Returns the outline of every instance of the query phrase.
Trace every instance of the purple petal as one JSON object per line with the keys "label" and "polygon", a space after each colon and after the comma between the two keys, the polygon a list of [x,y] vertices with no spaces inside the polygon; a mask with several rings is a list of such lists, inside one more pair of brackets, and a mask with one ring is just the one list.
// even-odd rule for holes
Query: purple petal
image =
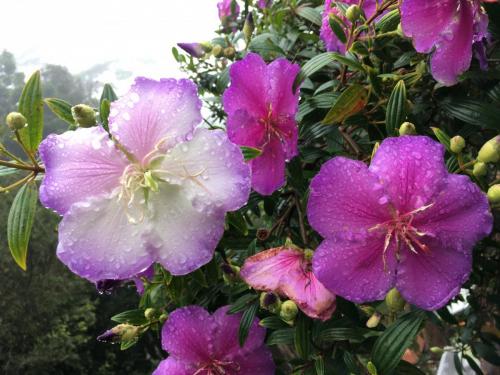
{"label": "purple petal", "polygon": [[136,288],[138,294],[142,295],[144,291],[144,284],[142,280],[142,278],[146,278],[147,280],[151,280],[154,276],[155,272],[155,268],[153,263],[152,265],[145,270],[145,271],[141,272],[134,277],[133,280],[135,284]]}
{"label": "purple petal", "polygon": [[387,139],[383,141],[376,153],[369,168],[370,171],[376,174],[395,207],[401,213],[410,212],[430,203],[433,196],[442,189],[448,175],[444,162],[444,147],[427,136],[402,136]]}
{"label": "purple petal", "polygon": [[[330,18],[330,14],[334,14],[342,18],[340,11],[336,8],[332,8],[332,0],[326,0],[322,18],[322,25],[320,31],[320,37],[324,43],[327,51],[332,51],[344,53],[345,51],[345,46],[337,37],[332,30],[329,22]],[[343,17],[346,22],[348,21]]]}
{"label": "purple petal", "polygon": [[234,143],[238,145],[256,148],[261,148],[266,139],[266,129],[264,124],[257,119],[251,116],[247,111],[242,109],[243,110],[238,110],[230,115],[227,120],[227,131],[229,139]]}
{"label": "purple petal", "polygon": [[267,79],[269,83],[268,102],[272,104],[272,111],[281,115],[288,115],[295,116],[298,110],[299,90],[297,89],[293,92],[293,85],[301,66],[294,64],[283,58],[279,58],[270,63],[267,68]]}
{"label": "purple petal", "polygon": [[213,354],[213,348],[212,341],[218,325],[206,310],[198,306],[188,306],[177,309],[171,313],[168,319],[163,326],[162,331],[162,347],[166,351],[174,358],[183,362],[189,363],[196,368],[201,364],[210,360]]}
{"label": "purple petal", "polygon": [[224,211],[217,209],[210,212],[201,212],[195,209],[179,186],[161,183],[159,192],[150,196],[151,205],[154,209],[155,214],[152,220],[154,231],[148,238],[149,252],[156,255],[156,260],[160,263],[170,272],[175,275],[184,275],[197,269],[211,260],[216,246],[222,236],[224,229]]}
{"label": "purple petal", "polygon": [[153,375],[191,375],[197,370],[188,363],[183,362],[177,360],[172,357],[169,357],[161,362],[152,374]]}
{"label": "purple petal", "polygon": [[257,4],[259,8],[264,9],[270,7],[272,3],[272,0],[258,0]]}
{"label": "purple petal", "polygon": [[179,142],[184,141],[191,135],[196,125],[202,121],[200,112],[201,102],[197,95],[197,88],[191,81],[183,79],[179,80],[167,79],[156,81],[144,78],[137,78],[134,84],[126,95],[111,104],[110,131],[117,140],[141,162],[148,162],[143,159],[157,147],[160,151],[165,151]]}
{"label": "purple petal", "polygon": [[252,352],[251,355],[242,355],[234,359],[239,364],[240,368],[237,374],[240,375],[271,375],[275,374],[275,366],[270,349],[265,346],[261,346],[260,348]]}
{"label": "purple petal", "polygon": [[449,175],[444,186],[433,199],[433,205],[415,217],[414,225],[420,232],[429,233],[445,246],[452,247],[460,252],[469,253],[476,242],[490,234],[493,222],[486,196],[467,176],[459,175]]}
{"label": "purple petal", "polygon": [[385,253],[385,266],[384,262],[384,236],[371,236],[361,241],[347,241],[339,239],[328,239],[323,241],[314,254],[313,261],[313,271],[320,282],[333,293],[356,303],[360,303],[383,299],[388,290],[394,286],[396,274],[396,259],[394,245],[392,241]]}
{"label": "purple petal", "polygon": [[154,260],[147,250],[144,235],[147,231],[145,223],[131,224],[124,209],[125,205],[117,200],[116,196],[94,198],[74,204],[66,214],[59,226],[59,244],[57,250],[58,258],[75,273],[94,282],[105,279],[129,279],[147,268]]}
{"label": "purple petal", "polygon": [[322,165],[320,171],[313,179],[310,186],[310,194],[307,211],[310,225],[323,236],[328,238],[335,235],[348,238],[361,234],[365,235],[367,230],[390,218],[387,205],[388,200],[376,176],[372,174],[364,163],[341,157],[336,157]]}
{"label": "purple petal", "polygon": [[109,193],[119,186],[121,176],[128,162],[122,153],[116,149],[106,132],[100,126],[90,128],[80,128],[75,131],[69,131],[59,135],[50,135],[41,143],[39,152],[46,171],[40,190],[40,200],[46,207],[54,210],[60,214],[64,214],[74,203],[82,201],[90,197],[105,193]]}
{"label": "purple petal", "polygon": [[196,130],[192,139],[173,148],[164,158],[161,165],[163,170],[169,171],[162,178],[169,183],[180,185],[186,195],[193,203],[196,208],[214,207],[226,211],[232,211],[238,209],[247,202],[250,191],[250,170],[248,164],[244,160],[240,148],[229,141],[225,132],[218,130],[200,129]]}
{"label": "purple petal", "polygon": [[261,195],[270,195],[285,184],[285,156],[281,142],[275,138],[271,138],[262,151],[262,154],[258,157],[251,160],[252,176],[252,188]]}
{"label": "purple petal", "polygon": [[179,47],[192,56],[198,58],[203,57],[205,53],[201,44],[199,43],[177,43],[178,48]]}
{"label": "purple petal", "polygon": [[427,252],[419,252],[417,255],[405,247],[402,248],[400,254],[401,258],[398,269],[396,286],[405,300],[423,309],[430,310],[436,310],[443,306],[460,291],[460,287],[467,279],[471,270],[472,260],[471,253],[467,254],[456,250],[451,242],[448,247],[436,241],[431,240],[427,242],[429,249]]}

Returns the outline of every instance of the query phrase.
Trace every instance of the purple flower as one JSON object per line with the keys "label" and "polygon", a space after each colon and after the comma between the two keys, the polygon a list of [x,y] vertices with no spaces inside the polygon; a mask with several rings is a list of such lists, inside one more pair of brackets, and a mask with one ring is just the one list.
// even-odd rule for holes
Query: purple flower
{"label": "purple flower", "polygon": [[487,35],[488,19],[482,8],[479,0],[443,0],[439,1],[429,0],[404,0],[401,6],[401,22],[404,33],[413,39],[415,48],[418,52],[425,53],[433,52],[430,63],[432,74],[437,81],[445,85],[455,85],[458,76],[469,68],[472,57],[472,44],[481,42]]}
{"label": "purple flower", "polygon": [[169,353],[169,357],[161,363],[152,375],[208,375],[212,374],[265,375],[273,375],[275,367],[271,353],[268,348],[264,346],[265,330],[257,324],[259,320],[255,319],[250,329],[248,337],[243,347],[239,346],[238,333],[241,314],[227,315],[228,306],[220,308],[211,315],[205,310],[198,306],[190,306],[178,309],[171,313],[162,330],[162,348]]}
{"label": "purple flower", "polygon": [[231,23],[235,22],[240,12],[240,8],[236,0],[221,0],[217,5],[219,18],[223,26],[227,26]]}
{"label": "purple flower", "polygon": [[[332,13],[344,21],[346,25],[350,26],[351,22],[346,18],[336,6],[336,0],[325,0],[324,9],[322,17],[322,25],[320,31],[320,37],[324,42],[326,50],[345,53],[345,46],[336,36],[331,28],[329,20]],[[371,17],[376,11],[376,0],[366,0],[363,7],[366,17]],[[346,4],[352,4],[350,5],[358,4],[358,0],[343,0],[342,2]],[[345,30],[346,34],[349,30]]]}
{"label": "purple flower", "polygon": [[396,138],[388,138],[380,146],[369,168],[363,162],[337,157],[324,164],[310,184],[311,193],[308,205],[308,216],[310,223],[325,239],[315,253],[313,260],[313,271],[326,288],[336,294],[358,303],[382,299],[390,288],[396,287],[407,301],[423,309],[432,310],[440,308],[459,292],[460,287],[467,279],[471,270],[472,250],[475,243],[490,233],[492,226],[492,217],[486,197],[467,176],[448,173],[444,163],[444,148],[439,144],[425,136],[404,136]]}
{"label": "purple flower", "polygon": [[258,0],[257,4],[259,8],[264,9],[270,7],[272,3],[272,0]]}
{"label": "purple flower", "polygon": [[223,233],[225,212],[237,209],[246,203],[249,194],[250,172],[238,147],[230,143],[225,133],[196,127],[201,121],[200,106],[196,86],[188,80],[165,79],[159,82],[139,77],[128,93],[119,100],[112,103],[109,127],[112,139],[102,127],[81,128],[58,135],[49,135],[40,146],[40,156],[45,166],[46,172],[40,191],[41,202],[63,216],[59,229],[58,257],[75,273],[92,281],[107,279],[129,279],[144,271],[154,262],[158,262],[175,275],[186,274],[200,267],[212,258],[214,249]]}
{"label": "purple flower", "polygon": [[298,129],[295,116],[298,109],[299,91],[293,91],[293,83],[300,69],[297,64],[293,64],[283,58],[278,59],[267,65],[261,57],[254,53],[250,53],[244,59],[233,64],[230,70],[231,85],[225,92],[223,96],[224,109],[228,115],[227,128],[229,139],[238,145],[256,148],[261,150],[261,155],[250,161],[252,172],[252,186],[254,190],[264,195],[270,195],[285,183],[285,163],[297,154]]}
{"label": "purple flower", "polygon": [[186,52],[190,55],[196,58],[200,58],[204,56],[205,55],[205,51],[203,49],[202,45],[199,43],[177,43],[177,46],[184,50]]}

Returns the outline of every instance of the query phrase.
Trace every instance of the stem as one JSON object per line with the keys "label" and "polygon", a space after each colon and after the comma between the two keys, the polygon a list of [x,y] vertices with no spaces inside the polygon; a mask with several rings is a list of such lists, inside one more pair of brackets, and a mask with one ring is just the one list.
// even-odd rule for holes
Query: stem
{"label": "stem", "polygon": [[35,176],[35,172],[32,172],[20,180],[6,187],[0,187],[0,193],[7,192],[19,186],[33,178]]}
{"label": "stem", "polygon": [[339,127],[339,131],[342,136],[344,139],[353,150],[356,154],[359,157],[362,153],[361,149],[359,147],[349,134],[345,131],[344,126],[340,126],[342,127]]}
{"label": "stem", "polygon": [[33,164],[34,167],[39,168],[38,164],[35,159],[33,155],[26,147],[20,137],[18,130],[15,131],[15,136],[18,142],[22,148],[25,153],[29,158]]}
{"label": "stem", "polygon": [[45,172],[45,169],[37,164],[36,166],[7,162],[9,161],[0,160],[0,165],[5,166],[11,168],[32,171],[36,173],[41,173]]}
{"label": "stem", "polygon": [[297,192],[295,192],[295,204],[297,209],[299,221],[300,232],[301,236],[304,246],[307,246],[308,241],[307,238],[307,234],[305,228],[304,221],[304,217],[299,196]]}
{"label": "stem", "polygon": [[26,165],[26,163],[22,160],[10,152],[2,146],[0,144],[0,152],[4,154],[8,157],[9,157],[17,162],[21,164]]}

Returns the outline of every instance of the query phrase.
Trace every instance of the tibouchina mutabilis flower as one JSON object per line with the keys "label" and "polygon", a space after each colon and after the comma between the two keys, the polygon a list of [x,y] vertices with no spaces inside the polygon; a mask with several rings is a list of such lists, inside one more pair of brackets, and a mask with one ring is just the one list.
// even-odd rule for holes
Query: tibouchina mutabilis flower
{"label": "tibouchina mutabilis flower", "polygon": [[295,118],[298,108],[299,94],[298,89],[293,92],[293,83],[300,69],[297,64],[293,64],[284,58],[280,58],[267,65],[259,55],[254,53],[250,53],[243,59],[233,64],[230,69],[231,86],[224,92],[223,98],[224,110],[228,114],[227,129],[229,139],[239,145],[260,149],[262,154],[250,161],[252,172],[252,186],[254,190],[263,195],[270,195],[285,183],[285,163],[297,155],[298,130]]}
{"label": "tibouchina mutabilis flower", "polygon": [[235,22],[240,12],[240,8],[236,0],[221,0],[217,5],[219,18],[222,24],[225,26]]}
{"label": "tibouchina mutabilis flower", "polygon": [[205,52],[201,43],[177,43],[177,46],[186,52],[190,55],[196,58],[200,58],[204,56]]}
{"label": "tibouchina mutabilis flower", "polygon": [[313,256],[313,271],[321,282],[332,292],[354,302],[360,303],[382,299],[391,288],[396,287],[407,301],[423,309],[432,310],[442,307],[457,294],[471,272],[472,250],[475,243],[489,234],[492,228],[492,217],[486,197],[467,176],[448,173],[444,162],[444,147],[426,136],[403,136],[396,138],[388,138],[381,144],[369,167],[362,162],[340,157],[336,157],[324,164],[317,176],[313,178],[310,187],[311,192],[308,204],[309,224],[325,238]]}
{"label": "tibouchina mutabilis flower", "polygon": [[423,53],[429,53],[433,51],[430,64],[432,74],[436,80],[445,85],[452,85],[457,83],[457,77],[469,68],[473,52],[473,44],[482,42],[487,35],[488,19],[482,8],[479,0],[403,0],[401,7],[401,23],[404,34],[412,38],[416,51]]}
{"label": "tibouchina mutabilis flower", "polygon": [[250,172],[238,147],[230,142],[225,133],[197,127],[201,120],[200,107],[196,86],[188,80],[167,79],[158,81],[138,77],[135,83],[124,97],[112,103],[109,127],[112,139],[102,127],[81,128],[58,135],[51,135],[40,145],[40,156],[47,170],[39,192],[42,203],[63,216],[59,229],[58,257],[75,273],[92,281],[111,279],[128,279],[144,271],[154,262],[158,262],[175,275],[187,274],[205,264],[212,258],[214,250],[223,233],[225,212],[235,210],[245,204],[249,194]]}
{"label": "tibouchina mutabilis flower", "polygon": [[295,302],[305,314],[313,318],[324,320],[328,320],[335,309],[335,296],[321,284],[313,273],[311,262],[303,251],[294,248],[282,247],[263,251],[247,259],[241,269],[240,274],[243,280],[253,288],[259,290],[272,291],[286,296]]}
{"label": "tibouchina mutabilis flower", "polygon": [[[345,44],[340,40],[338,38],[333,31],[330,25],[330,15],[335,15],[342,19],[346,25],[350,26],[351,22],[346,18],[336,6],[336,0],[325,0],[324,8],[322,16],[322,25],[320,31],[320,37],[324,43],[327,51],[331,51],[345,53]],[[376,10],[376,4],[375,0],[365,0],[363,7],[363,11],[368,18],[374,14]],[[360,2],[357,0],[345,0],[341,3],[356,5]],[[346,33],[349,30],[345,30]]]}
{"label": "tibouchina mutabilis flower", "polygon": [[250,328],[248,336],[243,347],[240,347],[238,337],[241,314],[227,315],[228,307],[221,307],[211,315],[204,309],[198,306],[188,306],[176,310],[170,314],[162,329],[162,348],[169,353],[169,357],[161,362],[152,375],[213,375],[217,374],[238,375],[273,375],[275,368],[270,350],[264,345],[265,329],[258,325],[258,319],[255,319]]}

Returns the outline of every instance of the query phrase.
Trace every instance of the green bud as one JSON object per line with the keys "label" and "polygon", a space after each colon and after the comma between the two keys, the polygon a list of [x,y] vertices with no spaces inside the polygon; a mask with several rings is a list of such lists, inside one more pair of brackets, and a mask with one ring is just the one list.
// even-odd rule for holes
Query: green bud
{"label": "green bud", "polygon": [[365,314],[370,316],[375,312],[375,308],[371,306],[367,305],[360,305],[359,307]]}
{"label": "green bud", "polygon": [[281,304],[280,315],[281,318],[286,321],[293,321],[297,315],[298,313],[298,308],[296,304],[296,303],[291,300],[287,300]]}
{"label": "green bud", "polygon": [[397,312],[402,311],[405,305],[405,301],[402,297],[399,292],[396,288],[392,288],[387,294],[385,298],[385,301],[387,306],[391,312]]}
{"label": "green bud", "polygon": [[495,163],[499,161],[500,157],[500,136],[497,136],[484,144],[480,150],[478,154],[477,160],[486,163]]}
{"label": "green bud", "polygon": [[465,142],[464,138],[458,135],[453,137],[450,140],[450,148],[453,153],[461,153],[465,147]]}
{"label": "green bud", "polygon": [[116,326],[111,330],[111,331],[120,337],[120,341],[131,341],[136,339],[140,333],[140,327],[128,324],[120,324]]}
{"label": "green bud", "polygon": [[488,199],[491,204],[496,204],[500,203],[500,184],[495,184],[489,188],[487,193]]}
{"label": "green bud", "polygon": [[223,274],[223,278],[224,280],[227,284],[231,284],[239,280],[240,267],[226,263],[224,263],[220,266]]}
{"label": "green bud", "polygon": [[272,292],[263,292],[260,296],[260,307],[269,311],[272,313],[278,313],[280,310],[282,304],[280,299],[278,295]]}
{"label": "green bud", "polygon": [[445,351],[440,347],[434,346],[429,349],[432,353],[437,354],[441,354]]}
{"label": "green bud", "polygon": [[153,320],[156,314],[156,310],[153,308],[147,308],[144,313],[145,318],[149,321]]}
{"label": "green bud", "polygon": [[164,313],[160,315],[159,320],[160,323],[164,323],[168,318],[168,314]]}
{"label": "green bud", "polygon": [[228,58],[233,58],[235,55],[236,50],[232,47],[226,47],[228,48],[224,48],[224,56]]}
{"label": "green bud", "polygon": [[367,364],[366,368],[370,375],[378,375],[378,372],[375,365],[370,361]]}
{"label": "green bud", "polygon": [[413,135],[417,134],[416,129],[414,124],[409,122],[404,122],[399,129],[399,134],[402,135]]}
{"label": "green bud", "polygon": [[93,108],[87,105],[83,104],[79,104],[71,108],[71,112],[74,119],[80,127],[85,128],[91,127],[96,125],[96,116],[95,112]]}
{"label": "green bud", "polygon": [[305,249],[304,252],[304,256],[306,260],[311,261],[314,254],[314,251],[310,249]]}
{"label": "green bud", "polygon": [[382,316],[381,315],[381,314],[375,311],[366,323],[366,326],[369,328],[373,328],[377,327],[380,322]]}
{"label": "green bud", "polygon": [[217,44],[212,48],[212,53],[214,57],[218,57],[222,56],[223,51],[223,47]]}
{"label": "green bud", "polygon": [[251,39],[253,33],[255,28],[253,17],[252,13],[251,12],[247,14],[243,28],[243,35],[244,33],[246,43],[248,44]]}
{"label": "green bud", "polygon": [[205,52],[207,53],[212,51],[213,47],[211,43],[209,42],[204,42],[200,43],[201,46],[204,51]]}
{"label": "green bud", "polygon": [[361,10],[358,5],[352,5],[347,9],[346,14],[346,18],[353,23],[357,21],[360,18],[361,14]]}
{"label": "green bud", "polygon": [[476,162],[473,167],[473,175],[478,178],[486,175],[488,171],[487,166],[485,163],[481,162]]}
{"label": "green bud", "polygon": [[27,122],[26,118],[20,113],[18,112],[10,112],[6,117],[6,123],[8,127],[12,130],[19,130],[26,126]]}

